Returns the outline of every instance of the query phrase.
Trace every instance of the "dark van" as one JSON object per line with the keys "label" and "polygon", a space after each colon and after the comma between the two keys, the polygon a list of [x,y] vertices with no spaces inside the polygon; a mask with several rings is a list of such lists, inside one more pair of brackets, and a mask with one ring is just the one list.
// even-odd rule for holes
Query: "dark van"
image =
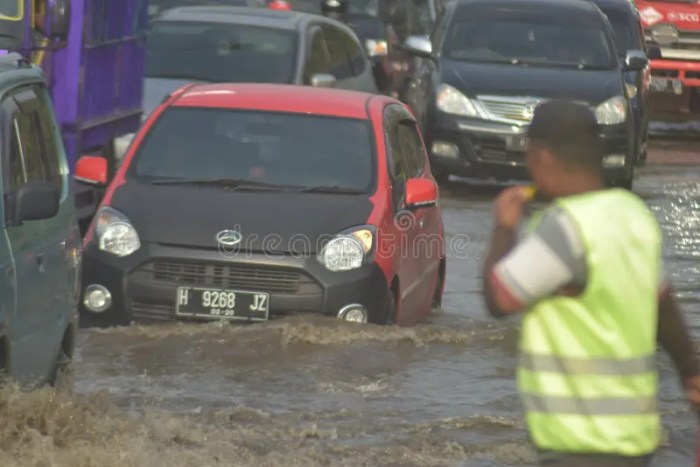
{"label": "dark van", "polygon": [[3,219],[3,231],[0,243],[0,372],[24,386],[35,387],[46,382],[59,383],[69,373],[77,325],[80,288],[81,241],[65,150],[45,81],[43,71],[16,54],[0,57],[0,125],[2,133],[2,152],[0,214]]}
{"label": "dark van", "polygon": [[524,157],[527,145],[526,130],[539,103],[552,98],[564,98],[587,104],[596,113],[605,147],[604,167],[608,180],[614,185],[632,188],[636,157],[634,117],[622,71],[641,71],[648,65],[647,57],[630,51],[621,65],[610,24],[605,15],[594,4],[577,0],[457,0],[448,4],[446,13],[430,37],[409,37],[405,46],[422,59],[405,99],[416,113],[430,149],[433,172],[444,180],[450,175],[506,179],[524,179],[528,178]]}

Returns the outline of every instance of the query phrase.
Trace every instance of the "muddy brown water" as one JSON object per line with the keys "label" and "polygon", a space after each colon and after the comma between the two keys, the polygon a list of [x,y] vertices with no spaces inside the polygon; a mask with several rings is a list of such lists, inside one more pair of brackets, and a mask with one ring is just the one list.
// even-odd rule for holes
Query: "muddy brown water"
{"label": "muddy brown water", "polygon": [[[453,238],[443,308],[426,323],[410,328],[355,326],[304,315],[257,325],[177,324],[80,331],[76,361],[76,385],[72,397],[46,390],[25,394],[9,389],[0,392],[0,466],[95,466],[154,467],[259,465],[264,466],[534,466],[535,456],[524,429],[513,377],[518,319],[495,322],[487,318],[480,294],[479,271],[491,224],[490,204],[497,189],[486,184],[454,183],[443,191],[443,210],[448,237]],[[650,204],[664,228],[666,267],[697,339],[700,335],[700,145],[697,140],[681,143],[657,140],[649,166],[640,171],[635,190]],[[655,466],[690,466],[694,455],[696,428],[668,359],[661,355],[658,363],[662,374],[661,403],[665,436]]]}

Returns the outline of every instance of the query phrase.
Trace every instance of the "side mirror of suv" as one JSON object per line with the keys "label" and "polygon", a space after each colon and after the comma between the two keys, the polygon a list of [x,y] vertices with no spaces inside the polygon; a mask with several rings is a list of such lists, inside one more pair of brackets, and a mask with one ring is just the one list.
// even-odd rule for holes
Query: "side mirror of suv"
{"label": "side mirror of suv", "polygon": [[409,210],[414,210],[422,208],[427,208],[436,206],[438,202],[438,190],[436,185],[433,181],[426,179],[416,178],[414,179],[410,179],[406,182],[405,195],[405,207]]}
{"label": "side mirror of suv", "polygon": [[336,78],[330,74],[316,74],[311,77],[310,83],[312,87],[320,87],[329,88],[334,86],[336,82]]}
{"label": "side mirror of suv", "polygon": [[12,223],[16,226],[20,225],[25,221],[48,219],[54,217],[58,213],[60,200],[60,189],[55,183],[49,182],[29,182],[20,187],[14,195],[14,207]]}
{"label": "side mirror of suv", "polygon": [[657,60],[662,58],[661,48],[653,46],[647,49],[646,55],[649,60]]}
{"label": "side mirror of suv", "polygon": [[76,181],[87,184],[98,186],[103,186],[107,184],[108,174],[108,161],[104,158],[100,156],[83,156],[77,161],[74,177]]}
{"label": "side mirror of suv", "polygon": [[649,59],[643,51],[639,50],[629,50],[626,55],[625,60],[625,65],[624,67],[626,71],[641,71],[648,65]]}
{"label": "side mirror of suv", "polygon": [[425,58],[433,58],[432,44],[430,40],[427,36],[409,36],[406,40],[404,44],[405,48],[410,54]]}

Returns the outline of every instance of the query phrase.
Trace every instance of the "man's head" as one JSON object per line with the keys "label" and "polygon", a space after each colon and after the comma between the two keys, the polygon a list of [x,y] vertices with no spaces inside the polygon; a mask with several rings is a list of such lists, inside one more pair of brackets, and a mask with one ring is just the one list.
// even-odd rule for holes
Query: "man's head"
{"label": "man's head", "polygon": [[602,183],[602,168],[603,150],[599,135],[599,129],[595,114],[586,106],[565,100],[552,100],[539,105],[536,109],[528,131],[529,145],[527,156],[527,165],[531,176],[540,191],[552,198],[570,194],[572,181],[588,182],[597,184]]}
{"label": "man's head", "polygon": [[339,20],[347,13],[349,9],[349,5],[347,0],[322,0],[321,5],[321,10],[323,15],[329,17],[333,19]]}

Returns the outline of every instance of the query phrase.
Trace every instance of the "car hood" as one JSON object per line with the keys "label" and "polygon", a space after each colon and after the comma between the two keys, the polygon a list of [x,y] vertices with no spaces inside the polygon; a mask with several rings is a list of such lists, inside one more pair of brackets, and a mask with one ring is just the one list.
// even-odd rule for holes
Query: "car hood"
{"label": "car hood", "polygon": [[115,190],[110,206],[126,215],[136,229],[142,243],[153,243],[217,249],[216,235],[223,230],[236,230],[242,234],[241,250],[255,252],[280,252],[313,253],[318,251],[320,242],[350,227],[366,224],[374,206],[368,195],[275,192],[263,191],[229,191],[221,187],[155,185],[130,181]]}
{"label": "car hood", "polygon": [[201,83],[204,81],[197,81],[182,79],[152,78],[146,78],[144,83],[143,104],[143,111],[145,116],[149,115],[159,105],[167,95],[183,86],[192,83]]}
{"label": "car hood", "polygon": [[583,101],[593,104],[598,104],[613,96],[623,95],[620,72],[616,70],[586,70],[519,66],[498,64],[471,63],[458,61],[442,60],[442,82],[452,85],[470,97],[479,95],[516,96],[527,96],[547,98],[562,98]]}

